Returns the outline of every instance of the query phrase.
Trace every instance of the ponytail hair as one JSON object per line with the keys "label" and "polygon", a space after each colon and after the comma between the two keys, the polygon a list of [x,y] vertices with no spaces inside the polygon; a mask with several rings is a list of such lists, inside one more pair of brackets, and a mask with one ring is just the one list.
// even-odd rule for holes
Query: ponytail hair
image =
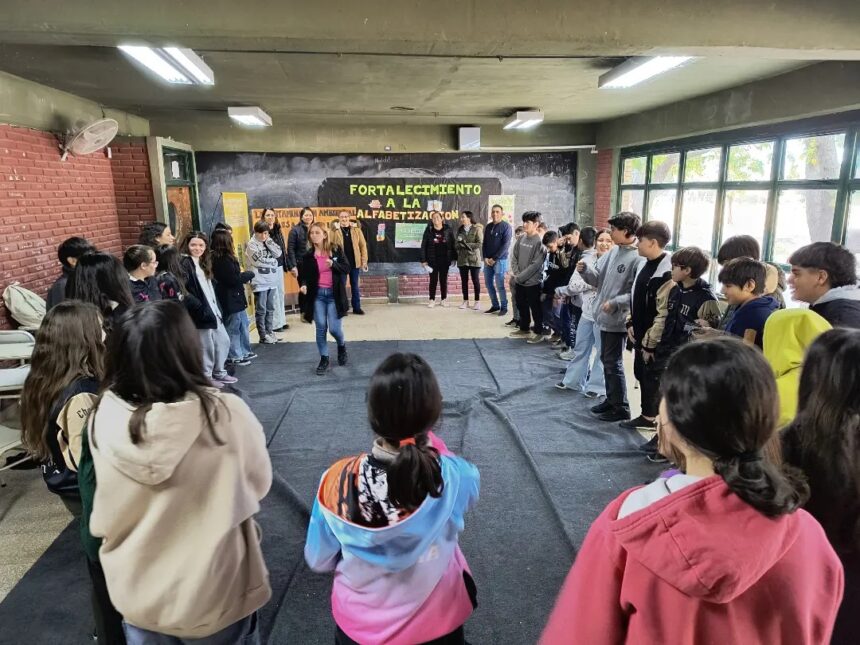
{"label": "ponytail hair", "polygon": [[765,456],[766,448],[777,430],[779,400],[773,373],[760,351],[732,338],[719,338],[687,344],[675,353],[669,361],[662,379],[661,388],[668,416],[678,436],[693,448],[712,460],[715,471],[736,495],[765,515],[772,517],[793,513],[809,499],[809,488],[801,472],[789,466],[781,466]]}
{"label": "ponytail hair", "polygon": [[439,498],[444,488],[438,451],[430,445],[428,433],[441,416],[442,398],[437,380],[430,366],[419,356],[409,353],[394,353],[381,363],[372,376],[368,394],[368,418],[373,431],[394,446],[399,446],[397,457],[387,468],[388,497],[395,506],[411,511],[419,507],[428,496]]}

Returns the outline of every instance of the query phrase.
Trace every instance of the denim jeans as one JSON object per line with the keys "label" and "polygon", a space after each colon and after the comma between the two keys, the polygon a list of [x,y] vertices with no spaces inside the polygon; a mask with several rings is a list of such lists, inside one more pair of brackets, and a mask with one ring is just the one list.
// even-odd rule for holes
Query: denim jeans
{"label": "denim jeans", "polygon": [[623,352],[627,337],[626,332],[611,332],[601,331],[601,356],[606,384],[606,390],[607,400],[614,410],[629,412],[629,406],[627,397],[623,363]]}
{"label": "denim jeans", "polygon": [[228,354],[228,359],[233,360],[238,360],[243,358],[251,353],[249,329],[249,319],[246,311],[243,310],[239,312],[231,314],[225,319],[225,325],[230,341],[230,350]]}
{"label": "denim jeans", "polygon": [[314,320],[316,328],[316,343],[321,357],[329,357],[326,334],[330,332],[337,342],[338,346],[345,345],[341,319],[337,315],[333,288],[319,288],[314,305]]}
{"label": "denim jeans", "polygon": [[483,271],[486,288],[490,297],[492,307],[499,307],[507,311],[508,305],[508,300],[505,285],[505,275],[508,271],[509,265],[508,259],[500,259],[492,266],[484,265]]}
{"label": "denim jeans", "polygon": [[350,269],[348,276],[342,273],[341,278],[345,288],[348,280],[351,294],[351,306],[353,311],[361,310],[361,303],[360,280],[361,269]]}
{"label": "denim jeans", "polygon": [[562,303],[560,319],[561,335],[566,347],[571,348],[575,346],[578,321],[581,315],[581,309],[569,302]]}
{"label": "denim jeans", "polygon": [[258,616],[256,612],[209,636],[198,638],[182,638],[159,633],[136,627],[124,622],[123,627],[125,633],[127,645],[260,645],[260,637]]}
{"label": "denim jeans", "polygon": [[601,359],[601,349],[600,332],[593,321],[583,316],[580,320],[577,330],[574,348],[574,358],[569,364],[562,381],[563,385],[582,392],[593,392],[599,395],[604,395],[606,391],[605,387],[603,366]]}
{"label": "denim jeans", "polygon": [[273,334],[273,330],[274,309],[276,297],[276,290],[274,289],[255,291],[255,316],[258,334],[261,340]]}

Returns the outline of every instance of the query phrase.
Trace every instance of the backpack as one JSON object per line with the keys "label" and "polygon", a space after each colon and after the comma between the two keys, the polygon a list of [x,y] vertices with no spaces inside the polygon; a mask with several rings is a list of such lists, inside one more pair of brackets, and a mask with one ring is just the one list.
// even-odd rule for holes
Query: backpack
{"label": "backpack", "polygon": [[3,300],[12,317],[19,323],[20,328],[27,330],[34,330],[38,329],[46,313],[46,304],[45,300],[33,292],[21,286],[19,282],[13,282],[3,292]]}

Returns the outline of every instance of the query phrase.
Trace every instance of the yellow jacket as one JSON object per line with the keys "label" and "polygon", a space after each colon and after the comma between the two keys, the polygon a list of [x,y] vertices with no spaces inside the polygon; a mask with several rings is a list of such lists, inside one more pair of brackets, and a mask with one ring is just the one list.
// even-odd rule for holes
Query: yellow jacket
{"label": "yellow jacket", "polygon": [[788,309],[775,312],[767,319],[764,328],[763,351],[773,370],[776,379],[780,402],[779,428],[785,427],[795,416],[798,402],[798,393],[801,370],[806,350],[821,333],[831,329],[831,325],[821,316],[807,309]]}

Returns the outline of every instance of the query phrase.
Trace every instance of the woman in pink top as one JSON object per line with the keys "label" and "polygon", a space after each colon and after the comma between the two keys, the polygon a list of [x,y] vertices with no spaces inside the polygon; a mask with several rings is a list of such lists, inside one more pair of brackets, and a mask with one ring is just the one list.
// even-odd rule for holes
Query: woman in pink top
{"label": "woman in pink top", "polygon": [[306,295],[302,307],[302,315],[305,320],[316,324],[316,341],[320,356],[320,362],[316,370],[317,375],[324,375],[329,366],[329,353],[326,338],[328,331],[336,339],[338,346],[338,365],[345,366],[348,359],[342,327],[341,318],[347,314],[348,304],[345,285],[341,275],[348,275],[350,266],[340,247],[332,245],[328,230],[320,224],[313,223],[308,232],[311,247],[304,257],[300,275],[301,293]]}

